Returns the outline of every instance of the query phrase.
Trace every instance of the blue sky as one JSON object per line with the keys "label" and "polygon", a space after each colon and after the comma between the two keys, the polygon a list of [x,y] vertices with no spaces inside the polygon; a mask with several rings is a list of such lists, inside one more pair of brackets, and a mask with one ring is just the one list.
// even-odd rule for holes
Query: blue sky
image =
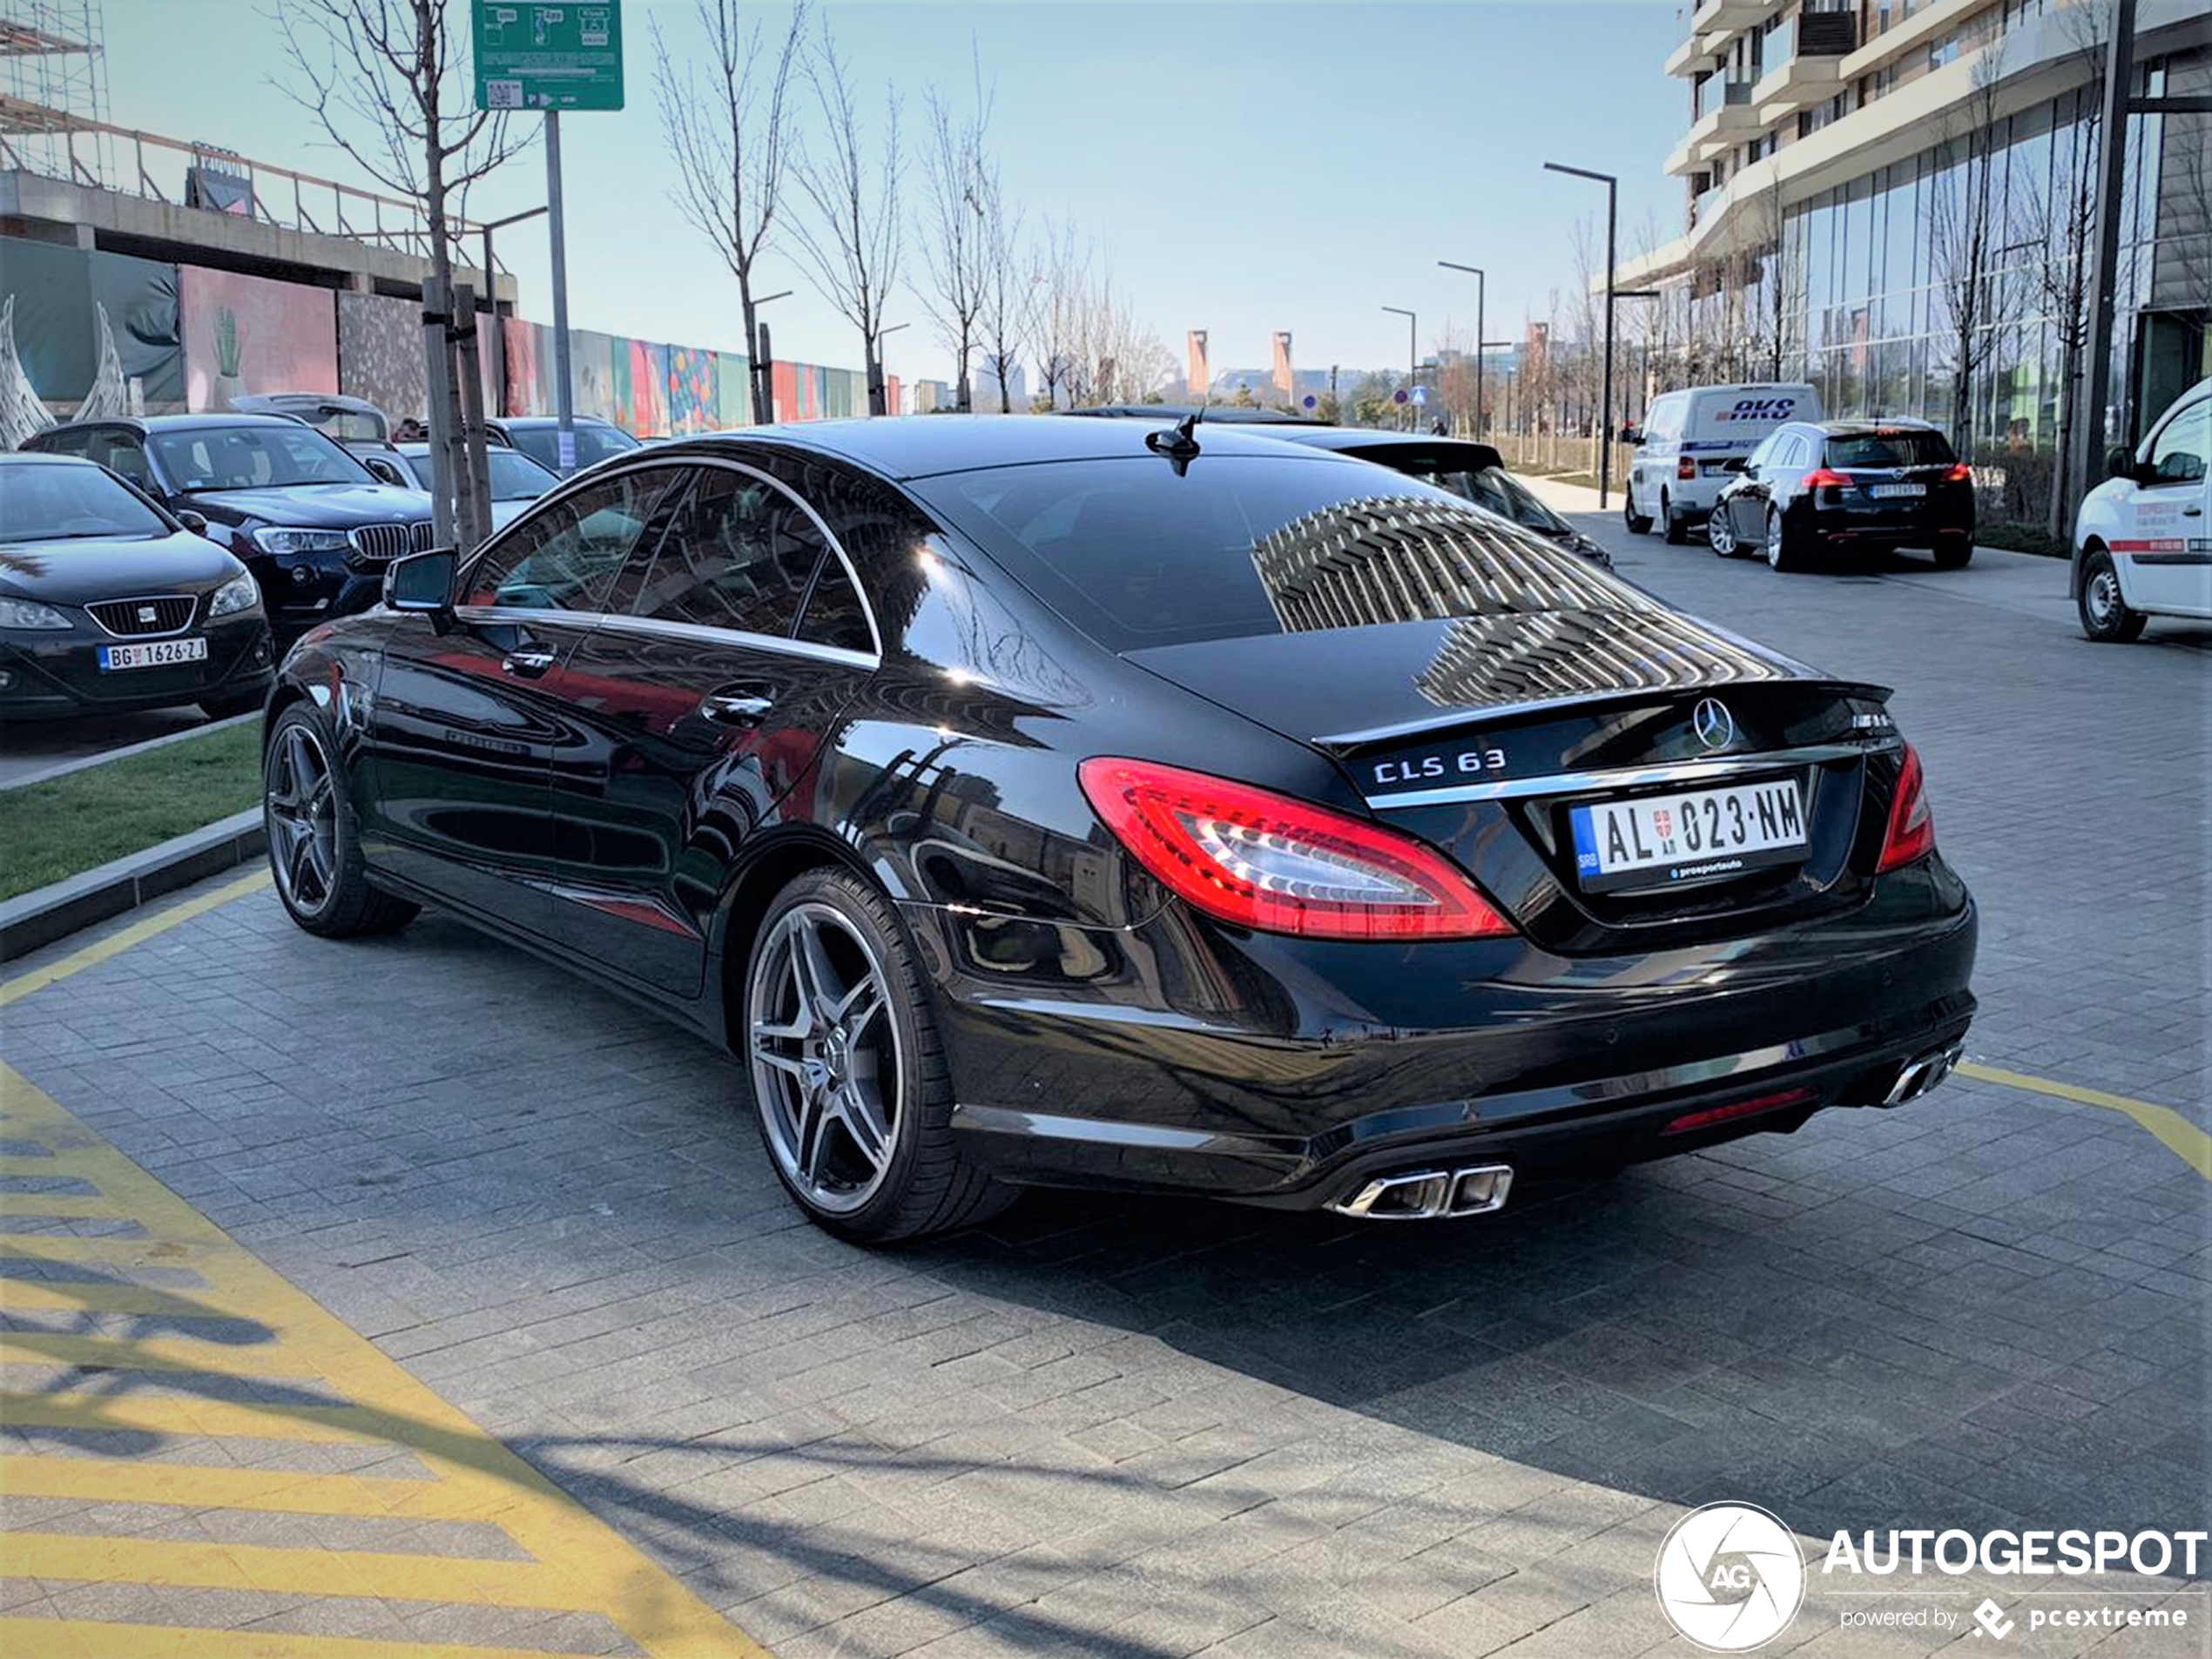
{"label": "blue sky", "polygon": [[[1395,365],[1405,360],[1406,323],[1382,305],[1415,308],[1426,352],[1448,317],[1471,334],[1474,280],[1436,267],[1447,258],[1489,270],[1488,334],[1504,339],[1573,280],[1569,240],[1577,217],[1602,213],[1602,188],[1541,171],[1553,158],[1620,174],[1623,257],[1647,220],[1676,228],[1682,187],[1659,168],[1686,124],[1683,87],[1660,70],[1683,27],[1676,4],[1492,0],[1184,0],[1177,4],[1022,0],[964,5],[829,0],[828,15],[864,86],[898,78],[916,128],[926,84],[966,89],[973,49],[996,91],[995,127],[1007,191],[1031,213],[1073,214],[1120,284],[1180,359],[1184,329],[1207,327],[1216,368],[1264,365],[1271,329],[1290,328],[1300,367]],[[680,43],[696,26],[690,0],[625,0],[629,109],[565,119],[571,320],[577,327],[738,349],[734,282],[667,200],[671,179],[650,84],[651,22]],[[109,94],[113,121],[341,178],[348,165],[273,84],[284,65],[253,0],[105,0]],[[779,356],[858,366],[858,340],[785,258],[773,257],[764,286],[799,291],[771,310]],[[889,313],[915,325],[889,341],[891,372],[912,378],[949,369],[918,299],[907,294]],[[550,319],[543,234],[531,225],[507,233],[501,253],[522,280],[525,314]],[[498,216],[543,200],[543,155],[535,149],[471,201],[477,216]],[[922,276],[910,238],[908,273]]]}

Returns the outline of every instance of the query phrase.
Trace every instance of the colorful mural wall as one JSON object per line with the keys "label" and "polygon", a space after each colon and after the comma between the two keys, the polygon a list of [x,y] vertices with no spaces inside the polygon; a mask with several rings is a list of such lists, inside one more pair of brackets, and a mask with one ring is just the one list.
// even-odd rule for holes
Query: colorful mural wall
{"label": "colorful mural wall", "polygon": [[[158,413],[223,408],[241,392],[339,391],[375,402],[396,421],[427,412],[419,304],[409,300],[0,237],[0,319],[9,322],[17,364],[51,416],[67,419],[82,407]],[[571,368],[576,413],[611,421],[644,437],[739,428],[753,421],[752,366],[745,355],[572,329]],[[553,415],[551,327],[511,317],[501,323],[506,375],[502,398],[487,385],[487,409],[511,415]],[[772,372],[778,419],[801,421],[866,413],[865,376],[850,370],[779,361]],[[898,408],[899,382],[887,382],[891,408]],[[6,333],[0,331],[0,359],[9,355]]]}
{"label": "colorful mural wall", "polygon": [[186,408],[194,411],[228,408],[233,397],[245,393],[339,392],[338,343],[334,291],[185,264],[179,267],[179,290],[183,327]]}

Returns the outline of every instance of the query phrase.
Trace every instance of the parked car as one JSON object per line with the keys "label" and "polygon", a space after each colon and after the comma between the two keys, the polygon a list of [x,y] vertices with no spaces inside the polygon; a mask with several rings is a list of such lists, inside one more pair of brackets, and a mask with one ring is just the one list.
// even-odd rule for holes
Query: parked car
{"label": "parked car", "polygon": [[391,566],[383,607],[321,628],[293,649],[269,711],[266,806],[278,894],[301,928],[331,937],[394,929],[430,901],[648,1001],[742,1057],[771,1165],[805,1213],[845,1237],[884,1241],[973,1221],[1025,1183],[1208,1194],[1376,1218],[1494,1211],[1521,1176],[1587,1173],[1804,1121],[1825,1106],[1899,1104],[1945,1075],[1972,1015],[1975,907],[1936,847],[1919,759],[1892,724],[1882,688],[1819,672],[1710,627],[1446,491],[1243,429],[1015,416],[831,421],[694,439],[604,463],[550,494],[465,561],[441,550]]}
{"label": "parked car", "polygon": [[310,393],[243,394],[230,400],[233,409],[241,413],[285,415],[303,421],[354,452],[390,452],[393,442],[390,419],[379,406],[364,399],[346,395]]}
{"label": "parked car", "polygon": [[[519,450],[547,469],[559,475],[557,418],[550,416],[524,416],[486,421],[488,434]],[[575,469],[581,469],[641,448],[640,441],[613,423],[592,417],[576,417],[572,422]]]}
{"label": "parked car", "polygon": [[187,509],[205,519],[208,536],[246,563],[260,583],[272,625],[286,639],[327,617],[375,602],[383,564],[396,555],[426,550],[433,540],[430,500],[422,491],[378,482],[354,455],[313,428],[286,416],[245,414],[201,414],[78,422],[49,428],[28,441],[26,450],[83,456],[104,464],[176,512]]}
{"label": "parked car", "polygon": [[2086,496],[2076,515],[2070,581],[2083,630],[2093,641],[2126,643],[2139,637],[2151,616],[2212,621],[2212,377],[2186,391],[2163,413],[2135,450],[2114,449],[2108,457],[2109,478]]}
{"label": "parked car", "polygon": [[[492,523],[495,529],[503,528],[529,503],[559,483],[557,476],[521,451],[501,444],[487,445],[489,479],[492,497]],[[431,448],[428,443],[399,444],[397,452],[411,479],[426,491],[432,488]]]}
{"label": "parked car", "polygon": [[253,578],[240,562],[199,534],[194,514],[172,515],[103,468],[87,460],[51,455],[0,453],[0,719],[123,712],[195,704],[218,718],[260,708],[273,679],[275,664],[269,626]]}
{"label": "parked car", "polygon": [[1808,383],[1747,383],[1690,388],[1664,395],[1652,401],[1641,428],[1630,428],[1623,436],[1636,446],[1629,464],[1623,493],[1625,522],[1631,533],[1642,535],[1660,523],[1669,544],[1686,543],[1691,529],[1708,519],[1723,487],[1757,446],[1785,421],[1820,421],[1824,413],[1817,390]]}
{"label": "parked car", "polygon": [[1579,531],[1542,502],[1507,470],[1497,448],[1487,443],[1374,429],[1302,425],[1271,427],[1265,435],[1273,439],[1325,449],[1370,462],[1443,488],[1507,519],[1606,569],[1612,569],[1611,556],[1596,541]]}
{"label": "parked car", "polygon": [[1973,556],[1975,501],[1970,468],[1959,462],[1943,433],[1928,422],[1901,421],[1792,422],[1770,434],[1722,490],[1708,523],[1709,543],[1721,557],[1760,554],[1776,570],[1802,570],[1827,555],[1840,552],[1861,558],[1905,547],[1930,549],[1939,569],[1962,569]]}

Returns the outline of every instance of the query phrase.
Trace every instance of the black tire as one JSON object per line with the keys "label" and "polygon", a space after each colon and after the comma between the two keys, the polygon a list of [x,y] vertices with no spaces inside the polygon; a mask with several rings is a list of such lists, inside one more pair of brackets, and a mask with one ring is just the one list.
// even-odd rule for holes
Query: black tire
{"label": "black tire", "polygon": [[1810,567],[1810,553],[1804,544],[1804,538],[1791,531],[1786,516],[1770,504],[1767,516],[1767,535],[1764,551],[1769,566],[1778,572],[1793,573],[1804,571]]}
{"label": "black tire", "polygon": [[1966,568],[1973,558],[1973,543],[1971,536],[1960,534],[1938,537],[1932,549],[1933,562],[1939,570],[1955,570]]}
{"label": "black tire", "polygon": [[2101,546],[2090,551],[2084,563],[2077,604],[2080,624],[2087,637],[2096,643],[2132,643],[2141,636],[2148,616],[2126,605],[2112,557]]}
{"label": "black tire", "polygon": [[1654,523],[1651,516],[1636,513],[1635,506],[1632,487],[1624,487],[1624,520],[1627,529],[1632,535],[1642,536],[1649,533]]}
{"label": "black tire", "polygon": [[307,932],[327,938],[357,937],[394,932],[413,920],[421,907],[371,886],[361,851],[356,820],[343,770],[334,762],[334,745],[318,711],[304,701],[285,708],[271,729],[264,753],[264,818],[271,868],[278,894],[295,923]]}
{"label": "black tire", "polygon": [[201,700],[198,705],[211,721],[219,721],[250,713],[258,713],[264,708],[266,699],[266,692],[255,692],[227,697],[219,697]]}
{"label": "black tire", "polygon": [[[736,1015],[739,1054],[747,1064],[756,1119],[771,1165],[796,1204],[819,1227],[846,1239],[875,1245],[974,1225],[1004,1208],[1017,1194],[966,1158],[950,1126],[953,1096],[948,1065],[917,962],[890,905],[867,884],[842,870],[819,867],[793,878],[772,901],[749,949]],[[895,1083],[895,1102],[882,1089],[887,1071]]]}
{"label": "black tire", "polygon": [[1684,545],[1688,540],[1687,521],[1674,510],[1667,493],[1662,489],[1659,503],[1659,512],[1664,526],[1663,539],[1667,545]]}

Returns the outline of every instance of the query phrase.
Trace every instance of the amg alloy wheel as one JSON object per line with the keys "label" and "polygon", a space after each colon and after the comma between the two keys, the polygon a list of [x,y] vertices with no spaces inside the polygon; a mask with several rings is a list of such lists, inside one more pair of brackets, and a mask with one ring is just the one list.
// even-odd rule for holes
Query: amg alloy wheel
{"label": "amg alloy wheel", "polygon": [[392,932],[413,919],[420,907],[376,889],[368,882],[343,773],[334,765],[320,720],[310,705],[302,703],[285,709],[269,736],[265,759],[264,818],[271,869],[280,900],[296,923],[306,930],[328,938]]}
{"label": "amg alloy wheel", "polygon": [[889,908],[873,892],[844,873],[819,869],[795,879],[772,905],[752,951],[745,989],[744,1046],[763,1139],[781,1182],[814,1221],[846,1237],[880,1243],[965,1224],[998,1209],[1011,1195],[967,1163],[952,1141],[949,1079],[913,961]]}

